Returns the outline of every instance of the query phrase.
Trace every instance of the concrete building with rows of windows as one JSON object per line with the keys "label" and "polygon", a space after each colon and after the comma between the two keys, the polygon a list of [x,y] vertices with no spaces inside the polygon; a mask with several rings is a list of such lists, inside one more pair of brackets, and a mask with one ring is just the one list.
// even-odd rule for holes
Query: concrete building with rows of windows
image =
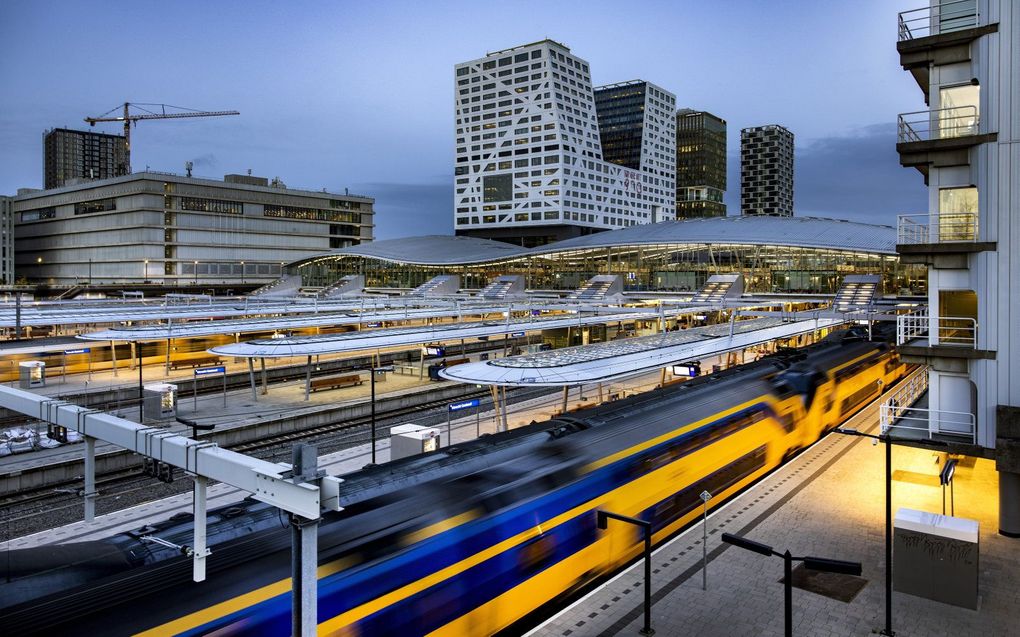
{"label": "concrete building with rows of windows", "polygon": [[127,163],[127,143],[124,136],[88,131],[57,128],[46,131],[43,140],[44,162],[43,184],[47,190],[83,181],[106,179],[127,174],[129,170]]}
{"label": "concrete building with rows of windows", "polygon": [[143,172],[50,190],[21,192],[12,202],[18,277],[32,283],[59,286],[92,285],[157,285],[169,287],[243,285],[271,282],[279,277],[284,263],[373,239],[373,198],[362,196],[292,189],[275,180],[245,175],[227,175],[223,181],[151,172]]}
{"label": "concrete building with rows of windows", "polygon": [[773,124],[743,129],[741,133],[741,190],[740,195],[742,215],[792,216],[794,208],[794,134],[783,126]]}
{"label": "concrete building with rows of windows", "polygon": [[673,218],[675,193],[675,96],[646,81],[627,82],[596,89],[592,86],[588,63],[557,42],[545,40],[489,54],[455,66],[456,114],[455,202],[454,218],[456,234],[501,240],[529,247],[596,232]]}

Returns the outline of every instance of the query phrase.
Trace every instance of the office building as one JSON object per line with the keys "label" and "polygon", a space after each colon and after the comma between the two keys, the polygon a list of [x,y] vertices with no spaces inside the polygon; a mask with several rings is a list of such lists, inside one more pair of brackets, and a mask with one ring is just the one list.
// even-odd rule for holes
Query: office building
{"label": "office building", "polygon": [[676,219],[726,216],[726,206],[723,202],[727,180],[726,168],[727,160],[727,128],[726,121],[707,112],[681,108],[676,115]]}
{"label": "office building", "polygon": [[144,172],[51,190],[26,192],[13,199],[17,275],[31,282],[59,286],[114,284],[178,286],[239,285],[270,282],[280,276],[284,263],[373,239],[373,201],[370,197],[286,188],[280,181],[245,175],[227,175],[222,181],[151,172]]}
{"label": "office building", "polygon": [[[456,234],[496,239],[527,247],[604,230],[654,222],[673,214],[675,191],[675,96],[649,82],[638,81],[608,86],[597,91],[608,115],[598,114],[588,63],[557,42],[546,40],[489,54],[455,66],[456,116],[455,203],[454,217]],[[611,143],[614,162],[604,155],[603,142]],[[604,125],[608,137],[599,135]]]}
{"label": "office building", "polygon": [[912,75],[928,110],[899,115],[897,149],[902,165],[918,169],[929,191],[927,212],[899,216],[897,247],[903,261],[928,266],[927,306],[898,318],[899,349],[905,360],[926,365],[917,388],[926,389],[915,413],[890,405],[892,433],[898,437],[910,437],[915,427],[926,437],[949,445],[948,452],[995,459],[999,482],[999,533],[1020,538],[1020,322],[1014,314],[1020,277],[1020,223],[1016,203],[1020,197],[1020,130],[1016,101],[1020,71],[1020,17],[1015,0],[981,0],[949,3],[932,0],[928,6],[900,14],[898,50],[901,66]]}
{"label": "office building", "polygon": [[794,135],[781,125],[766,125],[757,127],[742,129],[741,134],[741,215],[793,216],[794,205]]}
{"label": "office building", "polygon": [[57,188],[85,180],[100,180],[128,174],[126,141],[123,136],[95,132],[56,128],[46,132],[43,139],[44,153],[44,188],[49,189]]}
{"label": "office building", "polygon": [[11,285],[15,282],[14,269],[14,251],[13,214],[13,197],[5,196],[0,196],[0,285]]}

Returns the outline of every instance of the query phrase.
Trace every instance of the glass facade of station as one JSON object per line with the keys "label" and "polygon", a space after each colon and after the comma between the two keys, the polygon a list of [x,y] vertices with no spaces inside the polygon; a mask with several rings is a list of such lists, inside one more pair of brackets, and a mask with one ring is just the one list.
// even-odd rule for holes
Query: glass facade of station
{"label": "glass facade of station", "polygon": [[923,266],[901,264],[897,256],[848,251],[763,245],[665,244],[661,245],[617,246],[535,254],[484,263],[452,265],[425,265],[402,263],[361,256],[330,255],[292,264],[286,270],[301,275],[305,286],[325,286],[346,275],[359,274],[365,276],[366,286],[372,288],[413,288],[440,274],[460,275],[462,289],[482,288],[497,275],[524,275],[529,290],[575,290],[584,280],[600,274],[623,274],[625,289],[632,291],[693,291],[699,289],[712,274],[743,273],[747,292],[759,293],[834,293],[846,274],[880,274],[885,294],[922,295],[926,293],[926,272]]}

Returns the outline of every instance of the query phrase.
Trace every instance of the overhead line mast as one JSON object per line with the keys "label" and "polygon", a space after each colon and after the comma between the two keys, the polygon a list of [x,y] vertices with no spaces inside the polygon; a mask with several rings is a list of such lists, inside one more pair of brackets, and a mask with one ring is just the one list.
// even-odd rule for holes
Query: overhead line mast
{"label": "overhead line mast", "polygon": [[[125,102],[122,106],[118,106],[103,114],[95,117],[87,117],[83,120],[93,126],[99,122],[123,122],[125,142],[125,161],[121,171],[122,174],[131,174],[130,153],[131,148],[130,135],[131,124],[143,120],[171,119],[239,115],[238,111],[234,110],[224,111],[203,111],[164,104],[142,104]],[[131,107],[144,112],[131,114]],[[121,115],[110,115],[119,109],[123,109]],[[151,107],[158,108],[159,112],[142,107]],[[167,112],[168,108],[175,109],[180,112]]]}

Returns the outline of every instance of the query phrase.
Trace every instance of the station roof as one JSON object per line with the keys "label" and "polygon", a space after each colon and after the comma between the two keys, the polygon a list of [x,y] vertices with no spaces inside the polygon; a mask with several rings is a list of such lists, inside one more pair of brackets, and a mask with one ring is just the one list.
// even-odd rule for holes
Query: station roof
{"label": "station roof", "polygon": [[895,227],[840,220],[811,217],[781,217],[750,215],[692,219],[631,226],[618,230],[582,236],[532,249],[533,255],[595,248],[674,244],[751,245],[773,245],[820,249],[843,250],[892,255],[896,254],[896,231]]}
{"label": "station roof", "polygon": [[[412,307],[433,304],[424,299],[396,298],[375,298],[317,301],[311,299],[253,299],[215,300],[211,302],[163,303],[161,299],[148,302],[71,301],[38,303],[26,302],[22,304],[20,320],[22,326],[78,325],[167,320],[179,321],[227,317],[269,315],[273,316],[307,314],[376,308],[402,308],[408,305]],[[0,304],[0,327],[13,327],[18,323],[17,311],[13,303]]]}
{"label": "station roof", "polygon": [[379,329],[370,331],[255,340],[246,342],[221,345],[207,350],[211,353],[223,356],[258,358],[279,358],[323,355],[388,347],[448,342],[469,338],[475,338],[538,330],[553,329],[638,320],[657,320],[657,315],[644,312],[628,312],[576,316],[531,317],[519,319],[487,321]]}
{"label": "station roof", "polygon": [[847,320],[843,318],[816,318],[788,321],[781,318],[769,317],[734,322],[732,337],[730,324],[723,324],[615,341],[453,366],[439,371],[442,377],[455,382],[494,385],[533,385],[560,386],[603,381],[631,376],[683,362],[727,352],[840,324]]}
{"label": "station roof", "polygon": [[529,249],[498,241],[463,236],[443,235],[421,236],[368,242],[338,250],[334,252],[301,261],[303,263],[327,257],[342,256],[361,256],[395,262],[423,265],[453,265],[469,263],[482,263],[514,258],[529,254]]}
{"label": "station roof", "polygon": [[827,250],[849,251],[896,256],[896,231],[894,227],[834,219],[811,217],[781,217],[748,215],[693,219],[645,224],[573,238],[529,249],[496,241],[460,236],[434,235],[370,242],[341,249],[297,262],[299,264],[347,256],[371,258],[397,263],[431,266],[448,266],[490,263],[530,256],[552,256],[560,253],[603,248],[619,248],[662,245],[743,245],[783,246]]}
{"label": "station roof", "polygon": [[[387,310],[367,310],[363,313],[355,312],[323,312],[293,316],[277,316],[262,318],[250,318],[230,320],[216,320],[185,323],[120,327],[78,335],[82,340],[164,340],[168,338],[192,338],[217,334],[240,334],[273,330],[282,331],[307,327],[320,327],[340,325],[370,324],[385,321],[402,321],[493,314],[511,309],[511,304],[495,304],[491,303],[454,305],[448,302],[444,308],[414,308]],[[516,304],[519,311],[522,304]]]}

